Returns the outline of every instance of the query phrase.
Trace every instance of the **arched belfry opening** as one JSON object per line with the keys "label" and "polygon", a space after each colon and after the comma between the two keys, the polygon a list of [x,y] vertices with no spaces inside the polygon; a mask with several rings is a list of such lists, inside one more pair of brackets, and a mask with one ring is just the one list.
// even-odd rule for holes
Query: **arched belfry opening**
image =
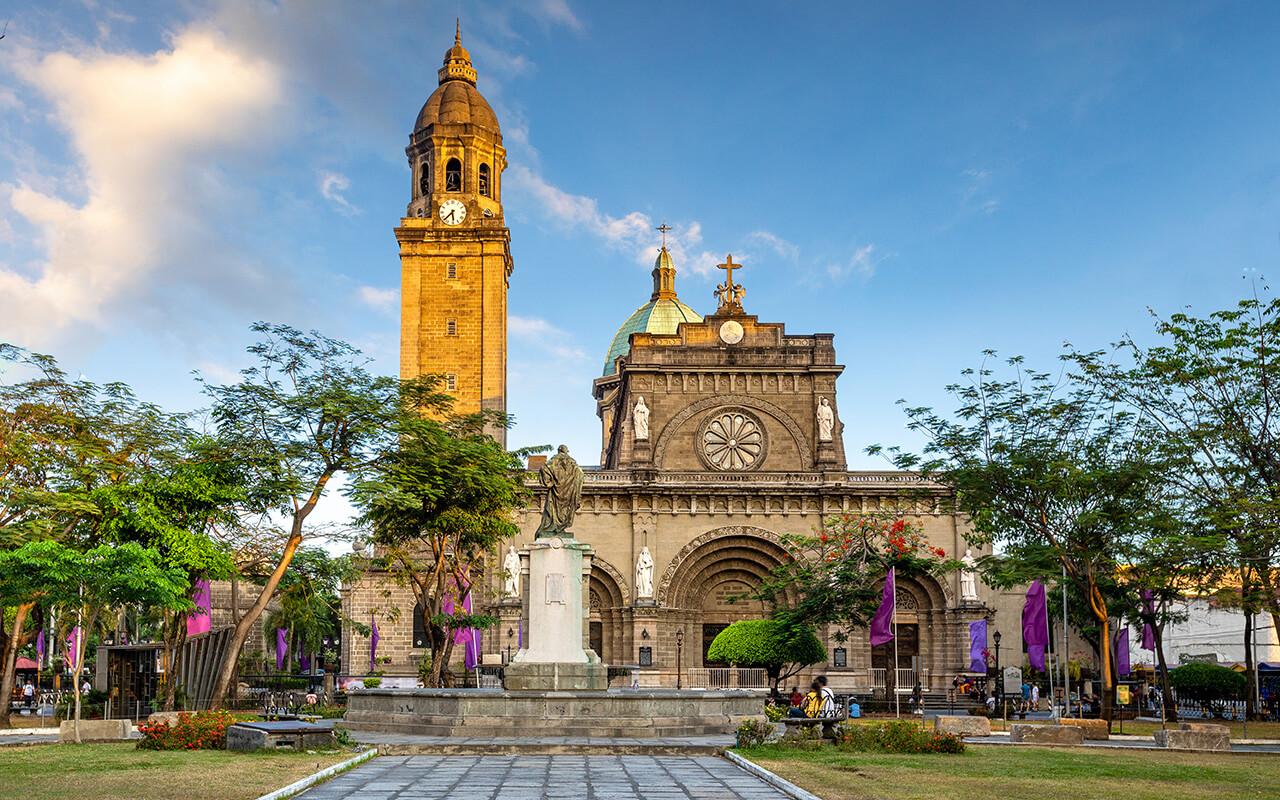
{"label": "arched belfry opening", "polygon": [[446,165],[445,176],[445,192],[462,192],[462,164],[460,160],[456,158],[450,158]]}

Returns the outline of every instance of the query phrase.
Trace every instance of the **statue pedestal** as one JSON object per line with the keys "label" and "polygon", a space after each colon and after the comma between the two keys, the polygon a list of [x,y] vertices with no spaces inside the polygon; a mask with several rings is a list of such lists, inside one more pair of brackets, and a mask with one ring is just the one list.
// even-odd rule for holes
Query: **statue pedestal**
{"label": "statue pedestal", "polygon": [[596,653],[584,647],[588,634],[588,621],[585,613],[592,547],[565,536],[536,540],[520,555],[523,584],[523,616],[527,622],[525,646],[515,656],[505,672],[507,690],[578,691],[605,690],[608,684],[607,671]]}

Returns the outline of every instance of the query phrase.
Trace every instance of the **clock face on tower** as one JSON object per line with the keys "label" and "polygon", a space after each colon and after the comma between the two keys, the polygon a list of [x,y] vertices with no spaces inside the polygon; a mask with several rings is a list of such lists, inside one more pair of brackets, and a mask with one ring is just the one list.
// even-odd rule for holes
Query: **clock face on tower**
{"label": "clock face on tower", "polygon": [[458,200],[451,199],[443,202],[439,207],[439,217],[441,221],[448,225],[457,225],[463,222],[466,216],[466,209],[463,203]]}

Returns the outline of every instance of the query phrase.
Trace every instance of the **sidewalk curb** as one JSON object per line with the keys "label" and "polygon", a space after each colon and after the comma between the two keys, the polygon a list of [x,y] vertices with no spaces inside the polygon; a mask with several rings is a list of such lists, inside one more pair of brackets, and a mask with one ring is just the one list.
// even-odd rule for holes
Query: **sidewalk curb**
{"label": "sidewalk curb", "polygon": [[789,782],[766,769],[730,751],[724,751],[724,757],[736,765],[798,800],[820,800],[822,799]]}
{"label": "sidewalk curb", "polygon": [[270,793],[261,796],[256,800],[283,800],[327,779],[370,760],[379,754],[378,749],[374,747],[345,761],[336,764]]}

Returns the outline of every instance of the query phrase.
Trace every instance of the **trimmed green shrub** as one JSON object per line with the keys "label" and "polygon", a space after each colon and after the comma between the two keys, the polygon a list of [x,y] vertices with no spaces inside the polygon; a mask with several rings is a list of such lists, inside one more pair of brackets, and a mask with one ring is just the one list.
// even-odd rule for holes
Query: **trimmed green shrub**
{"label": "trimmed green shrub", "polygon": [[1189,663],[1170,671],[1169,675],[1170,683],[1180,700],[1195,702],[1211,710],[1221,710],[1226,701],[1241,699],[1247,682],[1245,675],[1223,666],[1206,663]]}
{"label": "trimmed green shrub", "polygon": [[363,686],[370,689],[379,687],[383,680],[379,677],[369,677],[362,680]]}
{"label": "trimmed green shrub", "polygon": [[717,635],[709,647],[707,661],[729,663],[737,668],[765,668],[776,694],[780,679],[792,676],[811,664],[824,662],[827,658],[825,647],[809,628],[787,630],[772,620],[748,620],[734,623]]}

